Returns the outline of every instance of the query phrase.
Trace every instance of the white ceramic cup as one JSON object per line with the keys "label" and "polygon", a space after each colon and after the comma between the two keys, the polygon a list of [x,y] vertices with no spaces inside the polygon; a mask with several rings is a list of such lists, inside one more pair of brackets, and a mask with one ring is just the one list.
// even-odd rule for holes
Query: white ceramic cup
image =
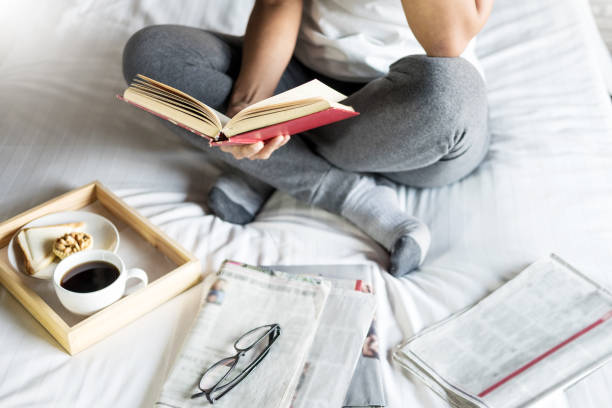
{"label": "white ceramic cup", "polygon": [[[56,293],[63,306],[70,311],[76,314],[83,315],[89,315],[117,301],[125,294],[129,294],[142,287],[145,287],[148,283],[148,276],[144,270],[136,268],[130,269],[126,269],[125,265],[119,256],[110,251],[104,250],[86,250],[69,256],[60,261],[55,270],[53,276],[53,282]],[[119,275],[117,279],[107,286],[96,291],[83,293],[71,291],[62,287],[60,283],[65,274],[73,268],[82,264],[95,261],[102,261],[107,262],[113,265],[118,269]],[[126,291],[126,284],[129,279],[137,279],[142,282]]]}

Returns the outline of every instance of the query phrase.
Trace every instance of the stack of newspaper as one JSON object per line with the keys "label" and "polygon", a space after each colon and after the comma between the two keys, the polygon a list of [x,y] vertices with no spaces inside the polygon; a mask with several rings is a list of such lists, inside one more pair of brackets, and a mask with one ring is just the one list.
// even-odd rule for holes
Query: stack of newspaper
{"label": "stack of newspaper", "polygon": [[[333,364],[341,358],[348,362],[352,361],[355,350],[346,348],[343,354],[334,354],[337,358],[330,358],[324,353],[310,353],[308,364],[326,368],[342,376],[342,388],[335,380],[322,383],[316,382],[313,370],[309,370],[296,393],[296,398],[291,408],[308,407],[359,408],[387,406],[382,379],[382,368],[378,346],[379,339],[376,329],[376,318],[371,323],[361,349],[358,362],[342,404],[338,402],[346,385],[346,380],[351,371],[346,363]],[[298,274],[321,277],[329,280],[335,289],[356,290],[367,293],[376,293],[373,282],[374,270],[372,265],[361,264],[359,265],[284,265],[270,266],[271,269]],[[365,315],[356,314],[346,306],[342,314],[321,321],[321,328],[327,326],[336,331],[344,331],[347,337],[353,336],[346,328],[352,329],[358,319],[364,319]],[[313,350],[338,349],[337,344],[330,343],[320,328],[321,336],[315,339],[316,344],[318,339],[323,344],[317,345],[313,344]]]}
{"label": "stack of newspaper", "polygon": [[394,354],[395,359],[430,387],[453,407],[491,407],[502,408],[527,406],[553,391],[567,387],[609,360],[612,356],[612,294],[581,274],[557,256],[553,255],[531,265],[513,279],[475,305],[420,333],[402,345]]}
{"label": "stack of newspaper", "polygon": [[[235,354],[234,341],[253,328],[277,322],[281,327],[281,334],[260,364],[232,390],[216,402],[215,406],[234,407],[341,407],[374,315],[375,301],[372,295],[322,278],[281,272],[246,265],[227,260],[218,273],[206,279],[202,306],[158,398],[156,405],[164,407],[196,407],[206,403],[205,398],[190,399],[191,395],[198,392],[198,383],[205,370],[217,361]],[[332,393],[324,395],[319,392],[322,387]]]}

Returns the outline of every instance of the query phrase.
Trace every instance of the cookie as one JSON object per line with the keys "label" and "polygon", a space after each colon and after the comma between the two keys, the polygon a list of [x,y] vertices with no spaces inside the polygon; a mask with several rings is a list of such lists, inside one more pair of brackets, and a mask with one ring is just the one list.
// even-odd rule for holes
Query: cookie
{"label": "cookie", "polygon": [[70,255],[92,247],[93,241],[92,236],[84,232],[70,232],[56,239],[53,248],[53,252],[58,258],[63,259]]}

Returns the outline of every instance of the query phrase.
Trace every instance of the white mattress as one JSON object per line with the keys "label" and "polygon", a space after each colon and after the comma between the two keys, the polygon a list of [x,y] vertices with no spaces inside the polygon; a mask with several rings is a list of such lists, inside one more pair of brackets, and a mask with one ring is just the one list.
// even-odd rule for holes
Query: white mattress
{"label": "white mattress", "polygon": [[[204,272],[214,271],[225,257],[256,264],[353,263],[372,262],[382,266],[376,281],[385,384],[390,407],[444,407],[444,403],[390,361],[391,348],[424,327],[481,298],[535,259],[553,250],[610,288],[612,280],[607,271],[612,261],[612,107],[604,89],[603,77],[586,37],[577,0],[499,0],[477,46],[488,82],[493,138],[491,150],[482,166],[467,179],[442,189],[399,189],[405,208],[423,218],[431,226],[434,244],[422,270],[398,281],[385,273],[386,254],[378,245],[341,219],[277,193],[254,222],[245,227],[231,225],[207,214],[202,202],[217,170],[189,147],[178,144],[169,131],[145,114],[127,108],[112,98],[123,86],[119,67],[122,43],[141,25],[165,22],[222,27],[239,33],[249,8],[234,6],[237,16],[199,0],[178,3],[161,1],[93,2],[9,2],[0,19],[0,219],[5,219],[70,188],[99,178],[203,260]],[[162,306],[92,348],[70,358],[44,330],[4,289],[0,287],[0,406],[93,406],[134,407],[152,404],[197,308],[197,287]],[[606,366],[570,389],[541,403],[551,407],[598,408],[612,405],[612,366]]]}

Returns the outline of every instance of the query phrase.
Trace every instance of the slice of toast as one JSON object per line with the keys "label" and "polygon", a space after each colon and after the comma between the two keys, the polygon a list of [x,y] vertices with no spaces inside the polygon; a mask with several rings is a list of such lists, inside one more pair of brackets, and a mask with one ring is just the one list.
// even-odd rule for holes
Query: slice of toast
{"label": "slice of toast", "polygon": [[63,224],[37,227],[24,228],[18,233],[16,241],[23,255],[24,266],[28,274],[33,275],[52,263],[55,258],[53,251],[53,246],[56,239],[67,233],[79,230],[86,224],[83,221]]}

